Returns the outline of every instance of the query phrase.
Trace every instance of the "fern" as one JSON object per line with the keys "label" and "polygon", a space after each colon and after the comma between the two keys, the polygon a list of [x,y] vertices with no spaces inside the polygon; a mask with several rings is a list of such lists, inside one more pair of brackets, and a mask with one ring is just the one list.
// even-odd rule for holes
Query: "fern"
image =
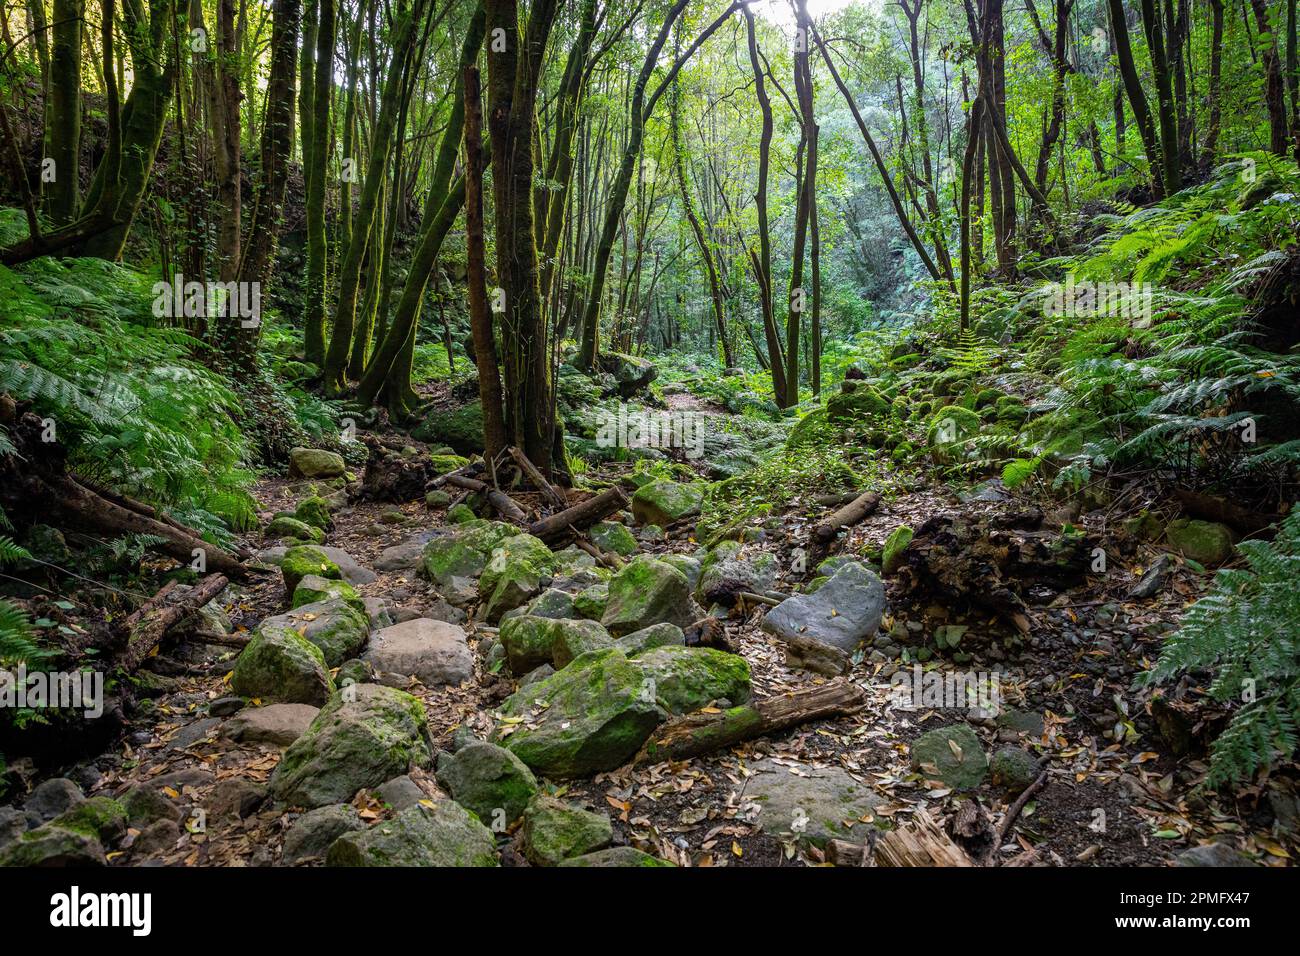
{"label": "fern", "polygon": [[[0,666],[7,667],[37,663],[52,656],[52,652],[39,644],[26,614],[15,604],[0,597]],[[0,535],[0,567],[33,557],[30,553],[7,536]]]}
{"label": "fern", "polygon": [[1247,780],[1260,770],[1290,756],[1297,748],[1297,723],[1300,719],[1300,592],[1294,585],[1300,577],[1300,509],[1295,509],[1286,517],[1274,542],[1244,541],[1238,548],[1247,566],[1219,571],[1212,589],[1188,610],[1178,630],[1167,641],[1155,666],[1137,679],[1142,688],[1166,682],[1191,671],[1209,671],[1214,675],[1209,687],[1210,695],[1220,702],[1241,702],[1229,725],[1212,746],[1209,782],[1214,785]]}

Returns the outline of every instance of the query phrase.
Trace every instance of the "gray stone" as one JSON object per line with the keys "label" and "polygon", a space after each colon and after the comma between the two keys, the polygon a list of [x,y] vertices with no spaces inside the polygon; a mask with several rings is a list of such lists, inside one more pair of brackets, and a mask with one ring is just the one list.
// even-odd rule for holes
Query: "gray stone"
{"label": "gray stone", "polygon": [[1161,554],[1146,571],[1138,582],[1129,592],[1129,598],[1135,600],[1143,600],[1152,597],[1163,588],[1170,572],[1172,564],[1172,560],[1168,554]]}
{"label": "gray stone", "polygon": [[240,777],[231,777],[217,783],[208,796],[204,804],[210,818],[217,820],[232,818],[242,819],[252,814],[267,798],[267,790],[265,786]]}
{"label": "gray stone", "polygon": [[566,859],[557,865],[561,867],[672,867],[676,865],[657,858],[629,846],[617,846]]}
{"label": "gray stone", "polygon": [[878,576],[859,564],[847,564],[836,571],[829,581],[812,594],[793,596],[766,613],[762,625],[763,630],[781,638],[804,637],[821,641],[851,653],[866,638],[873,637],[879,626],[886,604],[883,585]]}
{"label": "gray stone", "polygon": [[23,805],[24,812],[29,828],[35,827],[55,818],[69,809],[83,802],[85,798],[81,788],[74,782],[66,778],[52,778],[41,783],[32,790]]}
{"label": "gray stone", "polygon": [[210,715],[216,717],[228,717],[243,709],[246,703],[243,697],[230,696],[216,699],[210,702],[208,709]]}
{"label": "gray stone", "polygon": [[361,657],[379,671],[415,677],[427,686],[456,685],[473,676],[473,657],[464,630],[458,626],[426,618],[419,618],[379,630],[372,636],[369,649]]}
{"label": "gray stone", "polygon": [[335,804],[311,810],[298,818],[285,835],[282,859],[285,864],[294,865],[310,859],[323,858],[331,845],[344,834],[365,829],[365,825],[355,808],[346,804]]}
{"label": "gray stone", "polygon": [[435,530],[429,530],[420,533],[396,545],[384,549],[374,564],[375,571],[392,572],[414,569],[420,566],[425,544],[440,533]]}
{"label": "gray stone", "polygon": [[517,756],[504,748],[491,743],[472,743],[458,750],[450,759],[440,763],[437,776],[439,783],[449,791],[454,799],[487,825],[504,827],[521,815],[539,787],[535,776]]}
{"label": "gray stone", "polygon": [[1258,865],[1254,861],[1226,843],[1220,842],[1195,847],[1178,853],[1175,858],[1175,865],[1182,867],[1253,867]]}
{"label": "gray stone", "polygon": [[911,766],[928,780],[940,781],[948,787],[958,790],[974,789],[982,783],[989,770],[989,760],[977,736],[968,725],[961,723],[928,731],[916,739],[911,745]]}
{"label": "gray stone", "polygon": [[787,767],[772,760],[764,760],[750,765],[754,775],[743,784],[742,805],[753,803],[758,805],[756,824],[763,833],[776,836],[794,835],[820,847],[832,838],[858,843],[865,842],[871,833],[875,807],[881,802],[868,785],[858,781],[839,767],[820,768],[801,766],[797,774]]}
{"label": "gray stone", "polygon": [[492,833],[458,804],[450,800],[444,800],[431,807],[417,804],[366,830],[344,834],[329,849],[325,860],[329,866],[385,866],[458,867],[498,865]]}
{"label": "gray stone", "polygon": [[245,743],[267,743],[286,748],[304,733],[319,713],[319,708],[310,705],[294,703],[286,703],[246,709],[226,723],[224,730],[226,736],[233,741]]}
{"label": "gray stone", "polygon": [[395,810],[400,811],[430,797],[415,781],[409,774],[404,774],[382,784],[376,788],[376,793],[381,801]]}
{"label": "gray stone", "polygon": [[678,625],[667,623],[660,623],[643,628],[615,641],[614,645],[622,650],[629,657],[633,657],[661,646],[685,646],[685,634]]}

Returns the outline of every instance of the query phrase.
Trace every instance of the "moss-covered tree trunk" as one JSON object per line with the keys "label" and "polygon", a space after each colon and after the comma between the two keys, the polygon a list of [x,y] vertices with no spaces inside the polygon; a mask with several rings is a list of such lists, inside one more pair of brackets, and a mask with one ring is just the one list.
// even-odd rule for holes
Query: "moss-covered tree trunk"
{"label": "moss-covered tree trunk", "polygon": [[310,130],[303,130],[303,149],[307,162],[307,204],[306,213],[307,235],[307,266],[304,293],[305,331],[304,336],[305,356],[308,362],[323,366],[325,355],[326,289],[327,282],[326,183],[329,156],[331,103],[333,84],[332,69],[336,29],[335,0],[318,0],[317,36],[315,62],[312,68],[312,82]]}
{"label": "moss-covered tree trunk", "polygon": [[45,175],[45,214],[55,226],[69,224],[77,217],[79,197],[79,155],[81,119],[81,53],[84,0],[53,0],[50,63],[50,79],[45,119],[45,158],[52,162],[51,177]]}

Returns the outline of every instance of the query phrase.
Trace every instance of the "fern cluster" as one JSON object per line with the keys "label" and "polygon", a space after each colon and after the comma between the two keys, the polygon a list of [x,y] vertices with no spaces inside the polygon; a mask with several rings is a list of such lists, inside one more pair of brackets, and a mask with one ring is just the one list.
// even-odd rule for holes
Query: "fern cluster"
{"label": "fern cluster", "polygon": [[1208,692],[1219,702],[1240,702],[1229,724],[1213,745],[1209,782],[1215,785],[1250,779],[1259,770],[1295,753],[1300,719],[1300,589],[1300,509],[1292,509],[1274,541],[1244,541],[1237,547],[1247,566],[1219,571],[1212,589],[1188,610],[1178,630],[1168,639],[1154,668],[1139,677],[1138,686],[1157,685],[1189,672],[1208,671],[1213,675]]}

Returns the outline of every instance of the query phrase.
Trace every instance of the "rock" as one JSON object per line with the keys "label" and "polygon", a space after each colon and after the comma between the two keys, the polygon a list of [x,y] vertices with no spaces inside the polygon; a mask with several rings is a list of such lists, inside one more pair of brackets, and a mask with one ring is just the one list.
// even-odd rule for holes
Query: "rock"
{"label": "rock", "polygon": [[363,566],[345,550],[332,546],[322,545],[317,548],[326,558],[338,568],[343,581],[355,586],[370,584],[377,580],[377,576],[373,570]]}
{"label": "rock", "polygon": [[629,562],[610,580],[608,603],[600,622],[614,637],[620,637],[657,623],[672,623],[684,629],[692,624],[695,616],[688,583],[684,575],[670,565],[646,556],[640,556]]}
{"label": "rock", "polygon": [[322,533],[333,529],[330,501],[318,495],[312,495],[302,499],[296,506],[292,516],[297,520],[316,529]]}
{"label": "rock", "polygon": [[29,828],[36,827],[56,817],[84,801],[85,797],[80,787],[68,778],[51,778],[36,786],[28,796],[23,805],[23,809]]}
{"label": "rock", "polygon": [[84,800],[55,817],[48,825],[93,837],[104,845],[113,845],[126,834],[128,823],[128,812],[120,802],[109,797],[101,795]]}
{"label": "rock", "polygon": [[303,577],[294,589],[291,600],[291,608],[296,609],[304,605],[336,600],[341,601],[363,613],[366,609],[364,601],[351,585],[341,580],[329,580],[314,574],[310,574]]}
{"label": "rock", "polygon": [[501,625],[499,636],[511,674],[522,675],[551,660],[554,635],[550,619],[528,615],[507,618]]}
{"label": "rock", "polygon": [[[578,616],[573,598],[566,592],[550,587],[528,603],[524,608],[518,609],[518,613],[539,617],[554,619],[572,619]],[[511,614],[517,613],[512,610]]]}
{"label": "rock", "polygon": [[657,376],[657,369],[654,364],[643,358],[622,353],[605,351],[597,355],[597,362],[602,370],[613,376],[618,394],[624,398],[630,398],[650,384]]}
{"label": "rock", "polygon": [[603,521],[592,525],[588,532],[590,539],[596,546],[605,551],[612,552],[624,557],[634,554],[639,549],[636,539],[624,524],[612,522]]}
{"label": "rock", "polygon": [[327,850],[326,863],[331,866],[384,866],[457,867],[498,865],[492,833],[455,802],[445,799],[431,807],[420,804],[410,807],[368,829],[344,834]]}
{"label": "rock", "polygon": [[231,687],[237,693],[247,698],[259,698],[268,701],[322,705],[334,690],[323,652],[315,645],[288,627],[260,627],[238,657],[231,677]]}
{"label": "rock", "polygon": [[630,658],[655,648],[665,646],[685,646],[685,636],[683,630],[675,624],[659,623],[631,633],[615,641],[613,645],[620,649]]}
{"label": "rock", "polygon": [[295,447],[290,450],[289,478],[313,478],[324,479],[344,476],[346,471],[345,462],[341,455],[326,450]]}
{"label": "rock", "polygon": [[286,703],[246,709],[225,724],[224,733],[231,740],[244,743],[267,743],[285,748],[302,736],[319,713],[319,708],[305,704],[295,703]]}
{"label": "rock", "polygon": [[335,667],[358,654],[369,638],[370,624],[368,614],[339,597],[299,606],[284,614],[266,618],[258,628],[258,632],[293,632],[320,649],[328,666]]}
{"label": "rock", "polygon": [[742,803],[756,803],[759,808],[756,821],[761,832],[776,836],[793,835],[820,847],[832,838],[859,843],[865,842],[874,828],[869,823],[880,800],[867,785],[856,780],[846,771],[837,767],[802,767],[797,775],[789,768],[772,760],[763,760],[750,765],[753,775],[743,783]]}
{"label": "rock", "polygon": [[1027,734],[1033,737],[1041,737],[1044,731],[1044,721],[1042,713],[1013,710],[1003,710],[997,716],[996,721],[997,727],[1019,734]]}
{"label": "rock", "polygon": [[456,526],[429,540],[425,545],[422,557],[423,573],[451,603],[459,606],[471,603],[477,596],[477,582],[487,565],[493,550],[502,540],[515,534],[517,529],[500,522],[472,519]]}
{"label": "rock", "polygon": [[0,851],[0,867],[60,867],[103,866],[107,862],[104,847],[95,836],[62,828],[51,824],[45,824],[27,832]]}
{"label": "rock", "polygon": [[281,559],[280,566],[287,592],[293,594],[301,581],[309,575],[331,580],[342,580],[342,573],[338,565],[332,562],[322,547],[306,545],[289,548]]}
{"label": "rock", "polygon": [[397,545],[384,549],[374,564],[375,570],[383,572],[390,572],[414,569],[419,567],[426,544],[440,533],[435,530],[420,533]]}
{"label": "rock", "polygon": [[374,671],[369,662],[354,658],[345,662],[339,666],[336,676],[337,686],[341,688],[351,684],[361,684],[373,682]]}
{"label": "rock", "polygon": [[387,781],[376,788],[375,793],[383,804],[395,810],[400,811],[417,804],[423,800],[429,799],[429,795],[408,773]]}
{"label": "rock", "polygon": [[696,599],[705,607],[718,603],[728,607],[734,604],[738,592],[762,593],[771,587],[775,579],[777,570],[775,557],[770,553],[752,548],[747,549],[737,541],[724,541],[711,550],[702,563],[699,579],[694,589]]}
{"label": "rock", "polygon": [[1009,747],[997,750],[990,762],[990,774],[992,782],[1012,794],[1018,794],[1031,785],[1036,779],[1039,773],[1038,762],[1033,756],[1021,748]]}
{"label": "rock", "polygon": [[608,602],[608,585],[603,583],[589,586],[581,591],[573,597],[572,603],[575,614],[568,616],[578,616],[597,621],[602,617]]}
{"label": "rock", "polygon": [[1175,865],[1181,867],[1253,867],[1258,865],[1254,861],[1226,843],[1220,842],[1198,846],[1178,853],[1175,857]]}
{"label": "rock", "polygon": [[132,788],[122,795],[120,802],[126,811],[130,825],[138,829],[142,829],[159,820],[179,821],[183,812],[177,801],[170,797],[160,788],[151,784],[144,784]]}
{"label": "rock", "polygon": [[834,394],[826,402],[826,419],[837,426],[865,422],[881,417],[888,417],[890,410],[890,402],[873,387],[859,382],[851,391],[842,391]]}
{"label": "rock", "polygon": [[27,830],[24,814],[16,808],[10,807],[0,807],[0,851],[17,839]]}
{"label": "rock", "polygon": [[350,686],[350,700],[340,693],[333,696],[307,730],[288,749],[271,777],[271,792],[279,801],[292,805],[315,807],[349,801],[362,787],[372,787],[408,771],[411,765],[428,766],[432,761],[432,746],[423,703],[407,693],[375,684]]}
{"label": "rock", "polygon": [[267,790],[265,786],[239,777],[231,777],[217,783],[205,801],[205,808],[210,818],[215,820],[232,819],[242,819],[252,814],[267,799]]}
{"label": "rock", "polygon": [[361,657],[377,671],[416,677],[427,686],[457,685],[473,676],[473,654],[469,647],[465,632],[459,626],[426,618],[417,618],[376,632],[371,639],[369,648]]}
{"label": "rock", "polygon": [[884,588],[879,578],[860,564],[852,563],[842,566],[816,593],[791,597],[766,613],[762,625],[763,630],[787,640],[799,636],[821,641],[851,653],[865,639],[873,636],[879,627],[885,606]]}
{"label": "rock", "polygon": [[288,538],[319,543],[324,540],[324,532],[310,525],[291,516],[281,515],[273,519],[264,530],[265,536],[269,538]]}
{"label": "rock", "polygon": [[454,799],[495,832],[503,832],[509,824],[520,817],[539,788],[533,772],[511,751],[491,743],[475,742],[462,747],[448,760],[439,762],[437,781],[449,791]]}
{"label": "rock", "polygon": [[394,620],[394,615],[407,615],[401,618],[405,620],[418,616],[415,612],[407,609],[398,609],[394,611],[389,604],[386,598],[378,597],[364,597],[362,602],[369,626],[373,629],[381,629],[398,622]]}
{"label": "rock", "polygon": [[446,445],[461,455],[470,456],[483,453],[483,417],[480,403],[476,401],[455,409],[438,409],[430,412],[424,420],[411,430],[411,437],[431,445]]}
{"label": "rock", "polygon": [[969,726],[963,723],[935,729],[924,733],[913,742],[911,748],[911,768],[920,772],[926,779],[941,781],[945,786],[957,790],[975,789],[982,784],[989,769],[988,758],[977,736]]}
{"label": "rock", "polygon": [[797,642],[785,644],[785,662],[788,667],[828,676],[838,676],[848,673],[852,666],[852,661],[848,653],[840,648],[817,640],[805,640]]}
{"label": "rock", "polygon": [[1150,598],[1163,589],[1168,578],[1172,565],[1171,557],[1167,554],[1161,554],[1144,573],[1138,583],[1130,589],[1128,597],[1133,600],[1144,600]]}
{"label": "rock", "polygon": [[594,621],[584,619],[554,620],[550,626],[552,637],[550,644],[552,653],[551,662],[557,671],[563,668],[583,653],[608,647],[613,643],[613,639],[602,625]]}
{"label": "rock", "polygon": [[657,559],[677,569],[686,577],[689,587],[693,592],[698,584],[702,570],[701,560],[690,556],[681,554],[665,554],[657,557]]}
{"label": "rock", "polygon": [[426,493],[425,498],[425,503],[426,507],[431,509],[444,508],[452,502],[452,496],[447,492],[441,489],[436,489]]}
{"label": "rock", "polygon": [[156,821],[144,827],[131,846],[133,861],[141,861],[159,856],[173,849],[181,837],[181,831],[177,820],[164,819]]}
{"label": "rock", "polygon": [[607,847],[613,840],[612,825],[607,814],[595,813],[571,806],[555,798],[540,794],[534,798],[525,811],[522,831],[524,854],[531,863],[538,866],[556,866],[565,860]]}
{"label": "rock", "polygon": [[728,700],[733,705],[744,704],[750,697],[750,675],[748,663],[743,657],[710,648],[675,646],[661,646],[642,653],[635,662],[649,681],[648,691],[673,714],[687,714],[718,700]]}
{"label": "rock", "polygon": [[316,858],[323,858],[330,846],[343,835],[365,829],[365,825],[355,808],[346,804],[336,804],[321,807],[304,814],[296,820],[285,835],[282,859],[285,864],[292,865]]}
{"label": "rock", "polygon": [[434,602],[423,608],[420,616],[447,623],[460,625],[468,622],[468,615],[461,609],[453,606],[441,598],[437,598]]}
{"label": "rock", "polygon": [[1199,563],[1212,566],[1222,564],[1233,555],[1233,534],[1226,525],[1194,519],[1179,519],[1169,523],[1166,529],[1166,540],[1170,548]]}
{"label": "rock", "polygon": [[881,563],[882,573],[888,575],[893,574],[901,567],[903,554],[913,537],[914,533],[912,528],[905,524],[899,526],[889,535],[884,544],[882,552]]}
{"label": "rock", "polygon": [[698,515],[703,504],[704,492],[703,486],[697,483],[686,484],[667,481],[655,481],[642,486],[633,495],[631,504],[634,517],[639,524],[652,524],[666,526],[680,520]]}
{"label": "rock", "polygon": [[662,718],[641,668],[618,650],[608,649],[585,654],[552,676],[509,697],[500,707],[504,719],[494,731],[494,739],[517,755],[533,771],[556,779],[582,776],[616,768],[632,757]]}
{"label": "rock", "polygon": [[652,856],[630,846],[618,846],[564,860],[557,865],[563,867],[673,867],[675,864]]}
{"label": "rock", "polygon": [[494,549],[479,579],[478,588],[483,605],[483,617],[489,624],[496,624],[504,613],[524,604],[539,594],[551,580],[555,566],[555,559],[549,547],[539,539],[527,534],[518,534],[502,540]]}
{"label": "rock", "polygon": [[519,680],[518,688],[522,689],[546,679],[556,672],[555,668],[549,664],[544,664],[530,671]]}
{"label": "rock", "polygon": [[208,706],[208,713],[214,717],[226,717],[234,715],[246,706],[244,698],[236,696],[228,696],[212,700]]}
{"label": "rock", "polygon": [[475,520],[479,520],[473,509],[464,504],[457,504],[448,509],[446,517],[449,524],[456,525],[467,523]]}

